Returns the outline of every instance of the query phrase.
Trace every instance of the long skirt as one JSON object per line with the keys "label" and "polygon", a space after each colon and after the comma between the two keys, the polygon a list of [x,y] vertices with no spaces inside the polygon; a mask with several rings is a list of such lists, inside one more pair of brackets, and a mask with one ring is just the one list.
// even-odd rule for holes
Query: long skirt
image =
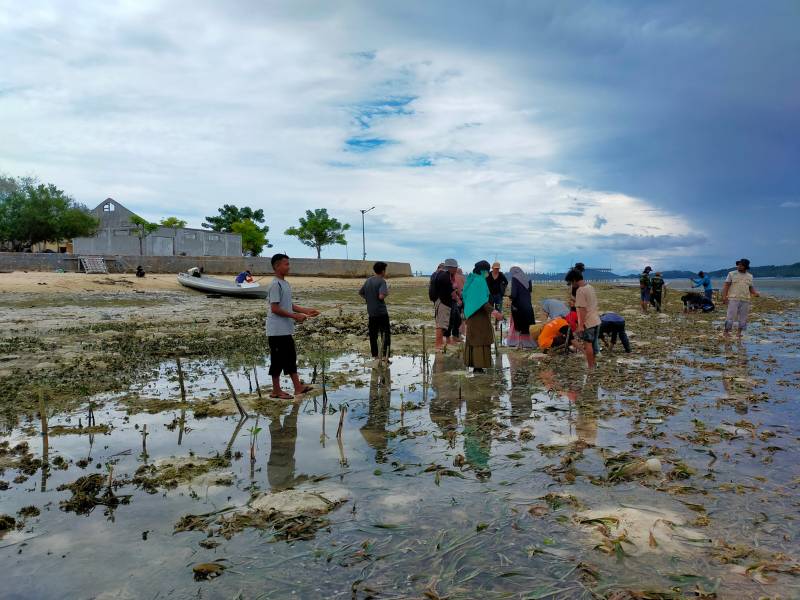
{"label": "long skirt", "polygon": [[515,347],[532,348],[536,347],[536,343],[531,337],[529,331],[525,333],[518,332],[514,321],[513,312],[509,321],[509,326],[507,335],[505,339],[505,345],[509,347]]}
{"label": "long skirt", "polygon": [[464,350],[464,362],[467,367],[482,368],[484,369],[492,367],[492,360],[491,345],[479,346],[469,345],[465,345]]}

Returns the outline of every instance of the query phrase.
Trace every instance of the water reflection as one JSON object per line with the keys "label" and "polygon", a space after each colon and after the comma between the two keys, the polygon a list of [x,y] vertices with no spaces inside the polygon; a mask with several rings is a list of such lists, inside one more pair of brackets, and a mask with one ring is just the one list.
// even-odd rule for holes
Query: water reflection
{"label": "water reflection", "polygon": [[493,434],[497,425],[496,412],[500,405],[499,397],[496,393],[493,378],[486,376],[474,376],[465,379],[463,391],[466,409],[463,432],[464,442],[464,454],[466,461],[473,469],[479,479],[488,479],[491,475],[491,470],[489,466]]}
{"label": "water reflection", "polygon": [[559,396],[567,402],[567,413],[570,429],[576,439],[591,445],[595,445],[597,441],[598,429],[598,413],[601,408],[600,396],[601,392],[597,378],[590,377],[582,381],[576,381],[572,379],[559,380],[558,375],[551,369],[542,369],[539,374],[543,384],[551,396]]}
{"label": "water reflection", "polygon": [[462,394],[462,386],[459,375],[459,371],[463,370],[463,362],[456,356],[438,353],[431,368],[430,384],[433,393],[429,405],[430,420],[437,425],[443,435],[447,436],[449,432],[455,432],[458,426],[457,413],[460,407]]}
{"label": "water reflection", "polygon": [[376,367],[371,370],[367,421],[360,431],[368,445],[375,450],[375,462],[382,463],[386,461],[386,451],[388,443],[387,427],[391,400],[391,373],[389,367]]}
{"label": "water reflection", "polygon": [[532,396],[529,384],[530,374],[529,365],[529,361],[525,355],[515,352],[509,352],[507,356],[510,370],[510,390],[509,397],[511,408],[511,423],[514,425],[520,425],[531,416],[532,405]]}
{"label": "water reflection", "polygon": [[308,479],[306,475],[295,476],[295,456],[297,436],[297,421],[300,403],[296,401],[291,405],[289,413],[284,416],[282,423],[280,414],[271,417],[269,425],[270,439],[270,451],[267,466],[267,474],[269,485],[273,491],[283,490],[294,486]]}

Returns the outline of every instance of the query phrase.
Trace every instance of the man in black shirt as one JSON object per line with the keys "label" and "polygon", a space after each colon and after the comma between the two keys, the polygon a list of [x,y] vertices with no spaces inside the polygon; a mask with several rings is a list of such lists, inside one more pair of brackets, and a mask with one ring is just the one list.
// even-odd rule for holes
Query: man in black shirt
{"label": "man in black shirt", "polygon": [[445,342],[449,343],[451,309],[454,304],[453,294],[455,289],[453,285],[453,278],[458,268],[458,264],[455,259],[449,258],[444,261],[444,269],[435,274],[433,282],[435,323],[436,327],[436,350],[439,351]]}
{"label": "man in black shirt", "polygon": [[486,279],[490,295],[490,301],[497,312],[502,313],[503,309],[503,298],[508,285],[508,280],[501,270],[501,266],[499,262],[495,261],[489,274]]}

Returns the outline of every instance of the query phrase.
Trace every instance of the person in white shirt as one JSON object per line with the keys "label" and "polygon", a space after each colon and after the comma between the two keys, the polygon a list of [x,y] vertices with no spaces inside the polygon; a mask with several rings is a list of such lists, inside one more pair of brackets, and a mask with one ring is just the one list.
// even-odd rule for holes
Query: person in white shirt
{"label": "person in white shirt", "polygon": [[760,295],[753,286],[753,275],[748,272],[750,263],[749,259],[742,258],[736,262],[737,269],[728,273],[722,292],[722,302],[728,306],[724,330],[724,335],[728,337],[732,329],[734,320],[738,322],[738,336],[741,336],[747,325],[748,316],[750,311],[751,297]]}

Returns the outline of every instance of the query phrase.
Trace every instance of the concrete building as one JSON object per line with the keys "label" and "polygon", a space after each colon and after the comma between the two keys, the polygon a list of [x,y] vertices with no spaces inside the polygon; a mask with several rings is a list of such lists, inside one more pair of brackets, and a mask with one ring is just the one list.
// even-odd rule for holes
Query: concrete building
{"label": "concrete building", "polygon": [[219,256],[242,257],[241,235],[200,229],[161,227],[140,241],[137,229],[130,219],[135,214],[113,199],[108,197],[91,212],[101,221],[97,234],[93,237],[74,238],[72,242],[73,253],[80,255],[115,255],[180,256]]}

